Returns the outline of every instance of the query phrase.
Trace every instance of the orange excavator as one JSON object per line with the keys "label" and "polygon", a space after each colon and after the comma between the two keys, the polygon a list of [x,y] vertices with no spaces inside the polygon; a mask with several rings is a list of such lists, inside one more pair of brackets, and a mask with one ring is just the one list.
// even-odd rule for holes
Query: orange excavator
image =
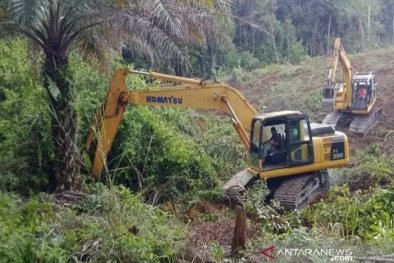
{"label": "orange excavator", "polygon": [[[106,165],[106,157],[113,143],[127,105],[134,104],[153,106],[220,110],[228,115],[243,144],[249,153],[249,166],[234,176],[222,186],[223,194],[229,196],[229,192],[236,188],[241,190],[255,180],[266,178],[272,198],[278,201],[286,209],[298,209],[308,204],[313,196],[327,185],[328,169],[343,167],[349,164],[349,148],[347,136],[343,133],[337,131],[329,125],[311,123],[308,117],[300,112],[290,110],[259,114],[241,92],[227,85],[217,82],[209,83],[205,80],[180,77],[158,73],[134,71],[127,68],[123,68],[116,71],[112,78],[109,91],[102,105],[96,114],[95,121],[87,138],[85,150],[89,151],[93,140],[97,140],[92,161],[92,173],[97,179],[101,176]],[[128,74],[137,74],[164,81],[182,84],[171,88],[165,87],[143,90],[128,90],[126,86],[126,78]],[[265,142],[271,138],[271,127],[275,127],[279,135],[277,151],[269,152],[264,159],[262,154],[267,146]]]}

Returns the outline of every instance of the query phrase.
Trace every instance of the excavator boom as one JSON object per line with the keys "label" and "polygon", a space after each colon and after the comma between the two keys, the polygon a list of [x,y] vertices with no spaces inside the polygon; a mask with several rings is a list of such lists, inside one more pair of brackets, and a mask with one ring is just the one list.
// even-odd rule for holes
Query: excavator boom
{"label": "excavator boom", "polygon": [[[106,156],[111,147],[120,124],[127,105],[132,104],[156,106],[177,107],[184,107],[219,110],[227,114],[232,120],[234,126],[247,150],[249,150],[250,144],[249,134],[252,119],[258,113],[255,109],[241,93],[233,88],[223,84],[208,84],[203,80],[185,78],[157,73],[151,73],[129,70],[127,67],[116,71],[112,80],[110,89],[99,112],[97,113],[94,126],[92,127],[85,145],[85,149],[89,150],[92,140],[97,132],[98,140],[98,144],[93,163],[93,174],[98,178],[103,168]],[[147,76],[153,79],[157,79],[185,84],[184,86],[173,88],[142,90],[133,91],[127,89],[126,82],[126,76],[129,74],[139,74]],[[238,117],[235,112],[243,114]]]}
{"label": "excavator boom", "polygon": [[[323,112],[328,113],[334,111],[334,105],[338,108],[349,108],[351,103],[352,92],[351,85],[352,70],[351,63],[341,43],[339,38],[337,38],[334,43],[331,62],[331,66],[329,72],[326,84],[323,90],[323,95],[322,108]],[[343,70],[343,75],[345,83],[335,83],[335,77],[338,64],[338,60],[342,66]],[[337,103],[343,103],[340,105],[335,105]]]}

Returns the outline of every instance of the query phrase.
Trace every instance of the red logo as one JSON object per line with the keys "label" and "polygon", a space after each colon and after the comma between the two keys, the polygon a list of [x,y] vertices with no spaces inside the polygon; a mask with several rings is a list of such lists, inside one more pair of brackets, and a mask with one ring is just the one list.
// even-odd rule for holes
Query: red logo
{"label": "red logo", "polygon": [[270,247],[265,249],[261,251],[261,254],[269,258],[274,259],[274,246],[272,246]]}

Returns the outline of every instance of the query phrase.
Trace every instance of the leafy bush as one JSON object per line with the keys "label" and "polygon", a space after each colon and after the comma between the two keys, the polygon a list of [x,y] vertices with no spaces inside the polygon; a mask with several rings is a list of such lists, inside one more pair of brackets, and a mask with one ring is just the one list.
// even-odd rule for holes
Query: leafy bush
{"label": "leafy bush", "polygon": [[2,205],[0,209],[0,262],[116,262],[120,261],[135,262],[174,262],[178,251],[183,251],[184,226],[170,215],[141,202],[141,198],[130,193],[126,188],[118,187],[109,190],[101,184],[91,188],[86,199],[80,204],[76,206],[80,212],[68,207],[60,207],[53,202],[45,195],[36,196],[25,202],[17,196],[0,192],[0,201]]}
{"label": "leafy bush", "polygon": [[358,150],[351,156],[352,160],[352,167],[339,169],[333,179],[338,183],[336,184],[348,183],[351,190],[364,189],[381,185],[389,185],[393,183],[393,177],[394,157],[391,153],[387,154],[383,152],[379,144],[373,144],[362,150]]}
{"label": "leafy bush", "polygon": [[0,42],[0,93],[4,96],[0,102],[0,163],[2,179],[0,183],[0,189],[11,191],[18,191],[27,194],[30,190],[39,191],[46,190],[50,169],[47,161],[51,158],[52,150],[52,143],[50,135],[48,116],[49,112],[46,102],[45,92],[36,80],[34,69],[30,66],[32,62],[27,61],[26,47],[26,43],[21,41]]}
{"label": "leafy bush", "polygon": [[364,239],[376,239],[380,242],[394,242],[394,229],[390,218],[394,217],[394,193],[392,189],[373,191],[358,191],[351,193],[346,185],[333,187],[330,191],[328,199],[315,205],[314,207],[306,209],[303,214],[310,221],[312,221],[314,226],[328,228],[335,224],[339,224],[341,228],[340,234],[344,236],[358,236]]}
{"label": "leafy bush", "polygon": [[292,65],[293,64],[300,64],[305,58],[307,54],[306,54],[305,50],[300,41],[297,41],[291,45],[286,52],[286,57]]}

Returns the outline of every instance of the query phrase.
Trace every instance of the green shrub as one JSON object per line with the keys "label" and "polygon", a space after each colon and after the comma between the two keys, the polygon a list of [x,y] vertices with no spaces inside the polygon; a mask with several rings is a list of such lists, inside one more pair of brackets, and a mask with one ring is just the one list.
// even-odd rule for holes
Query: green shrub
{"label": "green shrub", "polygon": [[2,205],[0,209],[0,262],[117,262],[121,261],[134,262],[175,262],[178,252],[183,251],[184,235],[184,226],[170,215],[141,202],[141,198],[130,193],[127,189],[120,187],[109,190],[101,185],[91,188],[86,199],[80,204],[76,206],[77,210],[65,207],[61,208],[44,195],[36,196],[25,202],[15,195],[0,192],[0,201]]}
{"label": "green shrub", "polygon": [[315,227],[321,227],[329,229],[331,225],[339,224],[341,227],[341,236],[349,236],[353,237],[358,236],[366,240],[377,239],[377,243],[384,242],[394,242],[394,229],[390,220],[394,215],[394,194],[393,189],[370,191],[359,191],[351,193],[346,185],[343,186],[337,186],[330,189],[329,198],[323,202],[317,204],[311,208],[306,209],[303,213],[306,219],[312,222]]}
{"label": "green shrub", "polygon": [[45,92],[36,80],[33,68],[27,59],[26,48],[26,43],[22,41],[0,42],[0,92],[3,98],[0,102],[0,163],[2,179],[0,183],[0,189],[10,191],[18,191],[28,195],[29,190],[40,191],[45,190],[48,184],[48,180],[50,169],[47,161],[51,158],[52,150],[52,142],[50,136],[50,124],[48,120],[49,114],[48,107],[45,97]]}

